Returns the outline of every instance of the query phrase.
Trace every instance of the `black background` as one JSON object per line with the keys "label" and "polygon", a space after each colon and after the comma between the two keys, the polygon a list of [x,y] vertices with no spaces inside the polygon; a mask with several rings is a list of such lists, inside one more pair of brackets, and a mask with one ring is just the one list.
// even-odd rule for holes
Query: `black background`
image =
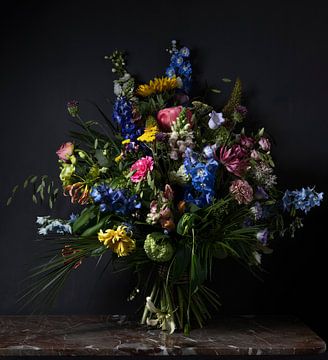
{"label": "black background", "polygon": [[[129,54],[129,70],[145,81],[164,72],[169,57],[165,51],[171,39],[176,39],[193,50],[195,76],[200,84],[207,79],[210,85],[222,89],[223,93],[212,98],[220,109],[228,93],[228,86],[220,80],[224,77],[234,78],[239,75],[245,84],[245,100],[250,112],[250,119],[259,126],[265,126],[275,139],[277,145],[273,150],[281,187],[298,188],[304,185],[317,185],[318,190],[328,192],[327,142],[328,118],[328,21],[323,1],[151,1],[68,1],[44,2],[32,0],[28,2],[11,1],[7,6],[1,5],[0,107],[1,145],[1,189],[0,314],[14,314],[18,312],[17,295],[28,270],[34,262],[39,245],[34,242],[36,231],[35,216],[50,213],[46,207],[32,205],[30,192],[19,192],[14,203],[7,208],[5,202],[14,184],[22,182],[28,174],[48,174],[58,178],[55,152],[60,144],[68,140],[67,133],[71,125],[66,110],[66,101],[78,98],[84,119],[100,119],[88,100],[96,101],[109,115],[112,109],[108,99],[113,99],[111,66],[103,58],[116,48],[127,49]],[[293,239],[283,239],[276,242],[274,255],[264,258],[265,272],[261,283],[230,260],[219,263],[215,271],[215,285],[221,295],[223,313],[248,314],[253,313],[296,314],[327,340],[328,328],[324,321],[328,296],[324,293],[327,283],[327,199],[321,207],[313,210],[305,221],[305,228]],[[134,282],[131,274],[112,274],[108,271],[99,279],[102,267],[95,268],[95,262],[88,262],[72,275],[52,312],[59,313],[133,313],[136,306],[125,301]],[[71,213],[69,200],[61,198],[51,214],[65,216]]]}

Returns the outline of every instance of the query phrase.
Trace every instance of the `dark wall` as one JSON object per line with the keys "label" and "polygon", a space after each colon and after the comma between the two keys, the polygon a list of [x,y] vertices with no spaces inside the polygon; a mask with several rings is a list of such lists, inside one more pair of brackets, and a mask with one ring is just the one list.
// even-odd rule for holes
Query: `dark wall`
{"label": "dark wall", "polygon": [[[48,208],[32,205],[30,192],[19,192],[14,203],[7,209],[4,204],[14,184],[22,182],[27,175],[47,173],[57,178],[56,158],[55,151],[61,143],[68,140],[67,133],[71,125],[65,106],[69,99],[80,99],[82,111],[86,119],[96,119],[98,115],[87,100],[96,101],[110,115],[111,107],[106,99],[113,98],[111,67],[103,58],[115,48],[128,49],[130,70],[145,80],[163,72],[169,60],[165,50],[171,39],[178,39],[193,50],[195,71],[200,84],[207,78],[210,84],[225,91],[214,99],[218,105],[224,102],[228,88],[219,80],[223,77],[234,78],[238,75],[243,80],[251,119],[261,126],[265,126],[275,139],[277,146],[273,151],[281,186],[292,188],[316,184],[319,190],[328,192],[327,140],[328,120],[328,44],[327,40],[328,24],[324,2],[286,1],[138,1],[80,1],[44,2],[32,0],[28,2],[11,1],[7,7],[1,9],[0,101],[1,105],[1,197],[0,314],[17,313],[16,297],[29,268],[38,261],[34,258],[40,245],[34,242],[36,230],[34,223],[36,215],[49,214]],[[327,326],[323,323],[328,297],[323,292],[326,286],[328,240],[326,233],[327,200],[320,209],[316,209],[306,218],[304,231],[299,232],[296,238],[277,241],[275,254],[263,260],[267,273],[263,274],[264,282],[255,279],[237,265],[228,261],[219,264],[215,273],[215,280],[223,301],[222,313],[291,313],[299,316],[323,336],[327,337]],[[102,267],[91,262],[85,264],[72,276],[53,311],[59,313],[133,313],[135,306],[125,302],[129,287],[135,283],[129,274],[111,274],[109,270],[98,280]],[[69,200],[61,198],[51,215],[68,215],[71,211]]]}

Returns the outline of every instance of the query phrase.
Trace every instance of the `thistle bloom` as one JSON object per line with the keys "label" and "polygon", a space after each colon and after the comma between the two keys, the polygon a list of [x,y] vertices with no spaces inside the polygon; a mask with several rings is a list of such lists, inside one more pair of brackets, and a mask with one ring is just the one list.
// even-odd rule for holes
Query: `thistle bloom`
{"label": "thistle bloom", "polygon": [[146,97],[150,96],[154,94],[172,90],[176,88],[177,88],[178,84],[177,79],[176,77],[168,78],[170,77],[164,77],[160,78],[154,78],[156,79],[150,81],[149,84],[144,84],[139,86],[136,92],[138,96]]}
{"label": "thistle bloom", "polygon": [[244,180],[239,179],[232,182],[230,187],[229,188],[230,193],[231,193],[234,198],[238,203],[239,204],[249,204],[253,199],[253,190],[249,183],[245,180]]}
{"label": "thistle bloom", "polygon": [[77,117],[78,115],[79,109],[79,105],[78,101],[74,100],[67,102],[67,109],[69,113],[72,117]]}
{"label": "thistle bloom", "polygon": [[74,144],[70,142],[65,142],[67,143],[62,144],[58,150],[56,152],[57,156],[58,154],[59,159],[65,162],[67,162],[68,161],[70,156],[73,154],[74,150]]}
{"label": "thistle bloom", "polygon": [[132,182],[136,183],[140,182],[146,178],[148,173],[149,172],[153,170],[153,168],[154,162],[152,157],[148,156],[147,156],[138,160],[131,166],[130,171],[135,173],[130,178]]}
{"label": "thistle bloom", "polygon": [[218,113],[214,111],[213,111],[209,114],[210,120],[209,118],[208,126],[213,130],[218,129],[225,121],[225,120],[222,113]]}
{"label": "thistle bloom", "polygon": [[120,257],[129,255],[130,253],[134,251],[136,247],[135,242],[127,233],[127,227],[123,225],[119,225],[116,230],[112,229],[107,229],[104,233],[101,229],[98,234],[98,240],[103,243],[106,247],[110,249]]}

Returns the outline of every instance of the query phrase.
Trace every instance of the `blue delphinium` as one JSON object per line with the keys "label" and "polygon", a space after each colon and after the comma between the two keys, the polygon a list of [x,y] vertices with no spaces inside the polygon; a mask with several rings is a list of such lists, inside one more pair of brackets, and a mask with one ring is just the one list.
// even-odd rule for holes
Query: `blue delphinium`
{"label": "blue delphinium", "polygon": [[142,133],[142,129],[136,125],[133,120],[132,103],[125,98],[127,97],[118,97],[115,102],[113,109],[113,113],[112,117],[115,122],[119,125],[121,129],[121,133],[124,139],[129,139],[134,142]]}
{"label": "blue delphinium", "polygon": [[213,200],[215,195],[215,186],[216,174],[219,164],[214,158],[209,158],[204,162],[200,160],[200,155],[193,151],[187,148],[185,155],[184,166],[186,174],[191,178],[191,185],[193,186],[187,188],[185,192],[185,200],[198,206],[203,207],[210,204]]}
{"label": "blue delphinium", "polygon": [[309,212],[312,207],[316,206],[320,206],[320,204],[323,199],[323,193],[317,193],[313,188],[307,187],[300,190],[293,190],[295,191],[286,190],[286,191],[282,199],[283,203],[284,210],[290,211],[292,208],[303,211],[306,213]]}
{"label": "blue delphinium", "polygon": [[190,51],[187,47],[183,47],[179,50],[176,46],[176,42],[174,39],[172,42],[172,47],[170,51],[171,55],[170,64],[166,71],[166,76],[171,78],[175,76],[181,78],[182,82],[182,90],[188,93],[190,91],[191,83],[192,68],[189,59],[188,59],[190,55]]}
{"label": "blue delphinium", "polygon": [[111,211],[119,215],[128,215],[137,209],[141,208],[141,204],[139,200],[137,195],[130,196],[126,190],[118,189],[113,189],[105,184],[100,185],[92,188],[90,194],[95,203],[95,204],[99,205],[100,212],[107,212]]}

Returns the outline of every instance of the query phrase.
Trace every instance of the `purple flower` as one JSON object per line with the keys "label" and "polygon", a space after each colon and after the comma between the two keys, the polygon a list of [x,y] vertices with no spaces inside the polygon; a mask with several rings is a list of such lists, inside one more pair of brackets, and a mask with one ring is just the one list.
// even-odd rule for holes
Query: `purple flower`
{"label": "purple flower", "polygon": [[267,200],[269,197],[265,190],[262,188],[264,187],[258,186],[256,191],[255,192],[254,198],[258,200]]}
{"label": "purple flower", "polygon": [[259,231],[256,236],[258,241],[260,241],[264,246],[267,245],[269,232],[267,228],[264,229]]}
{"label": "purple flower", "polygon": [[208,126],[213,130],[214,130],[220,127],[225,121],[225,120],[222,113],[218,113],[214,111],[212,111],[209,115],[210,119],[208,123]]}

